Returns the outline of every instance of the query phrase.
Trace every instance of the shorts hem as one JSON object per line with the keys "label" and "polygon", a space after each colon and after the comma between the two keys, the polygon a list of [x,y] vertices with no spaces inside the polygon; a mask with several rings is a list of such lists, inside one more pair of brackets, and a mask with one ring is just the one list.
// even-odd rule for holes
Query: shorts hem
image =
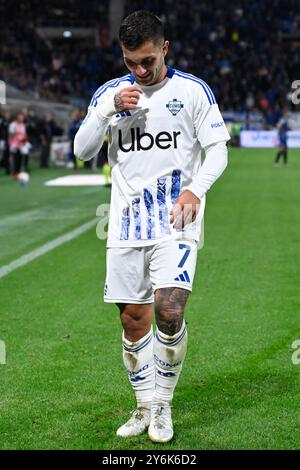
{"label": "shorts hem", "polygon": [[148,299],[126,299],[122,298],[116,299],[118,298],[112,298],[104,297],[103,299],[105,303],[113,303],[140,304],[149,304],[154,302],[154,298]]}
{"label": "shorts hem", "polygon": [[191,292],[192,292],[192,286],[184,285],[186,284],[181,284],[177,282],[176,284],[175,282],[173,283],[159,284],[154,287],[153,290],[154,292],[158,289],[173,287],[178,287],[183,289],[188,290]]}

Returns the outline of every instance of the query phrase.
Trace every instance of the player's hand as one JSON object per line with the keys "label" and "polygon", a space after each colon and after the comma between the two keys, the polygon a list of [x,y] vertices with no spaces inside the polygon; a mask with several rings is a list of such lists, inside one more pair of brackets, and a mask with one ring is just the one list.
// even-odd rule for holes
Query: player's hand
{"label": "player's hand", "polygon": [[195,220],[200,208],[201,201],[197,198],[195,194],[190,191],[184,190],[177,199],[171,211],[170,216],[170,224],[175,224],[172,226],[176,229],[181,229],[191,222]]}
{"label": "player's hand", "polygon": [[136,108],[140,97],[140,94],[143,93],[141,88],[136,85],[128,87],[124,88],[115,94],[114,98],[114,102],[115,108],[117,112],[120,112]]}

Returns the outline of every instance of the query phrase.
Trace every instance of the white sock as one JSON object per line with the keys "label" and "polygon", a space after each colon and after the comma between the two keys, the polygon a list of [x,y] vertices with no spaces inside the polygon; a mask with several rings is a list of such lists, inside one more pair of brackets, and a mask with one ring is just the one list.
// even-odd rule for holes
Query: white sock
{"label": "white sock", "polygon": [[156,375],[155,379],[156,383],[153,401],[166,401],[171,402],[176,385],[178,381],[186,353],[187,347],[187,334],[185,322],[184,320],[180,331],[173,336],[168,336],[156,329],[156,333],[154,341],[154,345],[153,349]]}
{"label": "white sock", "polygon": [[149,333],[136,342],[131,342],[125,338],[124,331],[123,332],[122,340],[123,352],[123,361],[128,373],[129,380],[131,384],[135,394],[138,407],[145,407],[150,408],[155,387],[155,373],[153,357],[153,332],[152,325]]}

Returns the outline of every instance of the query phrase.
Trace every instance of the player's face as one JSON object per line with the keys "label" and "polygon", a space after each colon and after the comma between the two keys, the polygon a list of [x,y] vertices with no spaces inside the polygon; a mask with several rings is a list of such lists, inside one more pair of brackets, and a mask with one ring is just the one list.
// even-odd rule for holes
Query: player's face
{"label": "player's face", "polygon": [[143,85],[152,85],[159,82],[164,79],[166,74],[165,57],[168,50],[169,42],[165,41],[161,44],[155,44],[151,41],[147,41],[134,51],[129,50],[122,46],[123,56],[125,64],[130,71],[134,74],[137,83]]}

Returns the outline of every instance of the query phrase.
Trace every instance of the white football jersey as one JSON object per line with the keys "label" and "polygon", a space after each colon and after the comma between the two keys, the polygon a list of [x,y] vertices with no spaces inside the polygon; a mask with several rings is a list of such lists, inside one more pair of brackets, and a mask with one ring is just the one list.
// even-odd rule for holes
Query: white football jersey
{"label": "white football jersey", "polygon": [[[136,109],[116,114],[112,117],[108,130],[109,134],[109,146],[108,153],[112,176],[112,188],[108,240],[107,246],[144,246],[154,244],[172,237],[199,241],[205,202],[205,194],[201,199],[201,207],[196,220],[181,230],[175,229],[169,224],[170,212],[180,193],[190,185],[201,165],[201,148],[217,142],[226,141],[230,138],[212,91],[204,81],[192,75],[168,67],[168,73],[164,80],[156,84],[148,86],[139,85],[143,91]],[[135,83],[133,73],[108,82],[97,90],[92,99],[90,107],[95,108],[109,94],[114,94],[121,89]]]}

